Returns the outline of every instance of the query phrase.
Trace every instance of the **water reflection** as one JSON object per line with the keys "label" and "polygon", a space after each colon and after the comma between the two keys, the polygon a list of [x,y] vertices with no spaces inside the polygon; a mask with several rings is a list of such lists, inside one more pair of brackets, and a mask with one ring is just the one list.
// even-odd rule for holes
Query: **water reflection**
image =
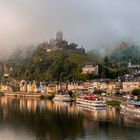
{"label": "water reflection", "polygon": [[129,113],[123,112],[119,112],[121,113],[120,116],[121,123],[129,126],[140,128],[140,115]]}
{"label": "water reflection", "polygon": [[103,120],[114,121],[118,121],[118,119],[120,112],[119,114],[119,109],[114,107],[100,108],[98,110],[97,106],[96,109],[89,109],[91,110],[87,109],[86,109],[80,106],[79,108],[79,105],[76,105],[79,110],[81,110],[81,113],[85,115],[84,116],[90,117],[88,116],[92,117],[93,120],[101,120],[99,121]]}
{"label": "water reflection", "polygon": [[0,100],[0,137],[3,137],[3,140],[27,140],[25,139],[34,140],[58,140],[65,139],[69,140],[80,139],[94,140],[100,139],[98,140],[127,139],[135,139],[135,140],[140,138],[139,129],[140,131],[140,124],[136,122],[140,122],[140,118],[136,116],[121,114],[117,108],[108,108],[102,111],[94,110],[96,111],[91,111],[84,109],[77,109],[76,104],[57,102],[53,102],[45,100],[35,99],[17,98],[5,97],[1,97]]}
{"label": "water reflection", "polygon": [[75,108],[72,107],[72,105],[64,104],[59,104],[44,100],[35,99],[31,99],[2,97],[1,99],[0,97],[0,121],[6,125],[12,127],[16,130],[17,128],[18,130],[19,125],[24,128],[26,128],[24,131],[25,135],[28,131],[32,134],[33,140],[34,138],[39,139],[45,139],[58,140],[64,138],[68,136],[75,138],[77,134],[77,132],[80,132],[84,134],[84,132],[82,124],[83,116],[77,113],[76,113]]}

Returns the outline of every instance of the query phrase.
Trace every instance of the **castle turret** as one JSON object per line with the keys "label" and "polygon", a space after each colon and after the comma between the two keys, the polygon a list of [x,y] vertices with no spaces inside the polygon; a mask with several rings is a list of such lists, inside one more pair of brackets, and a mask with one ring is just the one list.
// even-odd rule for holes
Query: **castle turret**
{"label": "castle turret", "polygon": [[59,31],[56,33],[56,40],[58,41],[62,41],[63,39],[63,32]]}

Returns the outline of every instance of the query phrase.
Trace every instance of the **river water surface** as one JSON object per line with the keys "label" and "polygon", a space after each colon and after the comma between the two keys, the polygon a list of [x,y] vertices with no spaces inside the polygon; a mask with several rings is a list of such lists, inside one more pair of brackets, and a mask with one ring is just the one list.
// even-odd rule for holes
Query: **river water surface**
{"label": "river water surface", "polygon": [[57,102],[52,102],[47,100],[33,99],[18,98],[8,97],[0,97],[0,140],[140,140],[140,116],[129,114],[124,114],[120,113],[119,109],[110,107],[105,110],[91,111],[79,108],[74,104],[61,103]]}

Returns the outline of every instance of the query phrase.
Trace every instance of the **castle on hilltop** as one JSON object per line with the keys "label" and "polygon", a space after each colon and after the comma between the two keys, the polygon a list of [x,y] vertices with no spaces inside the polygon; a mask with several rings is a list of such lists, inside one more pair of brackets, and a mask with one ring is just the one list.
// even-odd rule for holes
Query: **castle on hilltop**
{"label": "castle on hilltop", "polygon": [[56,33],[56,38],[54,39],[52,39],[48,42],[44,42],[38,45],[37,49],[42,50],[48,52],[56,51],[58,50],[70,52],[75,52],[85,54],[85,49],[82,47],[78,48],[78,45],[75,43],[69,43],[65,40],[63,38],[63,32],[59,31]]}

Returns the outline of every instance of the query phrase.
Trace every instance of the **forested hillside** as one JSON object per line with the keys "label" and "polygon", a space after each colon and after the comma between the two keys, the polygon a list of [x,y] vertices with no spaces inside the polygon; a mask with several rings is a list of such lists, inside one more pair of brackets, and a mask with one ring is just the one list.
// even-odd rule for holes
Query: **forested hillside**
{"label": "forested hillside", "polygon": [[32,55],[31,57],[27,57],[24,61],[22,65],[18,66],[12,73],[11,76],[18,79],[37,80],[54,80],[58,81],[73,80],[82,80],[86,78],[81,74],[81,70],[80,67],[82,63],[89,61],[95,61],[92,56],[86,55],[87,54],[82,54],[71,52],[67,53],[63,51],[45,52],[43,50],[43,52],[36,50]]}
{"label": "forested hillside", "polygon": [[[79,80],[90,80],[96,78],[113,78],[111,79],[117,78],[122,75],[129,73],[128,67],[127,66],[130,61],[133,64],[139,64],[140,62],[140,51],[138,46],[130,44],[122,43],[117,47],[111,50],[113,51],[105,57],[104,58],[100,57],[96,57],[96,55],[90,54],[82,53],[76,50],[76,46],[73,42],[74,48],[74,50],[67,49],[66,45],[64,50],[55,49],[57,50],[47,52],[46,48],[42,45],[39,45],[35,48],[28,51],[28,55],[24,55],[24,58],[20,53],[22,52],[19,51],[12,56],[11,59],[1,62],[3,64],[11,64],[9,65],[14,67],[13,68],[12,72],[10,72],[10,77],[14,79],[21,80],[21,79],[30,80],[38,80],[43,81],[41,80],[58,81],[65,81],[70,80],[68,81]],[[86,62],[94,62],[99,65],[99,75],[95,75],[91,74],[83,75],[81,72],[81,65]],[[71,44],[71,48],[73,48],[72,46]]]}

